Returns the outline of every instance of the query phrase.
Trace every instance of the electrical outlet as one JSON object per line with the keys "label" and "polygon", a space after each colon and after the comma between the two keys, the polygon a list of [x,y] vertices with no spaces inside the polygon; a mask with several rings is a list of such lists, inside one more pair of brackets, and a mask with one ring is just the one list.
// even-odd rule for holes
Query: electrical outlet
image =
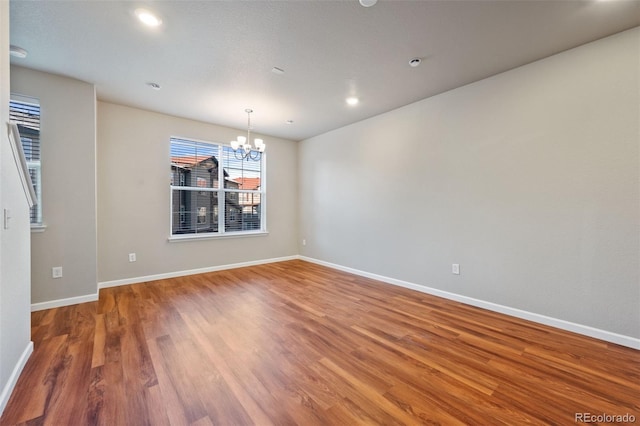
{"label": "electrical outlet", "polygon": [[460,274],[460,265],[458,264],[452,264],[452,273],[455,274]]}
{"label": "electrical outlet", "polygon": [[62,278],[63,276],[63,269],[60,265],[60,267],[53,267],[52,270],[52,278],[56,279],[58,278]]}
{"label": "electrical outlet", "polygon": [[129,262],[136,262],[137,258],[136,260],[136,253],[129,253]]}
{"label": "electrical outlet", "polygon": [[302,245],[305,246],[306,246],[306,239],[303,239],[302,241]]}

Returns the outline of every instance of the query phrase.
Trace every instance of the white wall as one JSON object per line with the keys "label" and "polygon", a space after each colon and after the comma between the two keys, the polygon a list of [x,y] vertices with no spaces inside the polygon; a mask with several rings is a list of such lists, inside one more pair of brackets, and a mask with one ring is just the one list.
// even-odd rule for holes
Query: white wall
{"label": "white wall", "polygon": [[[303,256],[619,334],[640,338],[640,227],[639,122],[640,30],[637,28],[301,142],[299,150],[300,190],[300,237],[308,242],[299,249]],[[461,275],[451,275],[451,263],[461,264]]]}
{"label": "white wall", "polygon": [[[226,143],[244,131],[103,102],[98,102],[98,282],[108,285],[127,280],[232,264],[291,256],[297,254],[297,142],[264,136],[267,147],[267,236],[199,240],[195,241],[169,242],[170,226],[170,178],[169,140],[172,135],[206,141]],[[137,262],[128,262],[128,253],[137,253]]]}
{"label": "white wall", "polygon": [[[97,296],[96,238],[96,109],[95,90],[92,84],[61,76],[13,66],[11,70],[11,92],[40,99],[41,110],[42,200],[42,213],[46,231],[32,234],[32,287],[31,300],[34,304],[66,299],[77,302],[88,296]],[[51,267],[63,266],[63,278],[52,279]]]}
{"label": "white wall", "polygon": [[[29,292],[30,266],[29,210],[7,134],[7,123],[9,119],[10,70],[9,63],[9,2],[0,2],[0,416],[4,409],[18,376],[33,348],[30,339],[30,297]],[[9,209],[11,218],[8,229],[5,229],[1,219],[4,209]]]}

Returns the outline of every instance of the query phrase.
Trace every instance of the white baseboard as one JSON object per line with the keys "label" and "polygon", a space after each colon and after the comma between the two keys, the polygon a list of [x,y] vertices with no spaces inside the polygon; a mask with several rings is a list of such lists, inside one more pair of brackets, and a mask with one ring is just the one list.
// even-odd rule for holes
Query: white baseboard
{"label": "white baseboard", "polygon": [[92,294],[62,299],[59,299],[50,301],[31,304],[31,310],[32,312],[66,306],[82,303],[96,301],[98,300],[98,293],[94,293],[96,294]]}
{"label": "white baseboard", "polygon": [[304,256],[297,256],[302,260],[361,276],[425,293],[511,316],[531,321],[602,340],[635,349],[640,350],[640,339],[603,330],[584,325],[571,322],[498,304],[420,285],[347,267]]}
{"label": "white baseboard", "polygon": [[34,349],[33,341],[30,341],[27,345],[18,361],[15,366],[7,382],[3,388],[0,394],[0,416],[1,416],[8,402],[12,392],[22,371]]}
{"label": "white baseboard", "polygon": [[185,276],[219,271],[239,268],[243,267],[260,265],[265,264],[285,261],[299,259],[299,255],[297,255],[283,257],[266,259],[209,267],[158,274],[130,278],[118,280],[107,281],[98,283],[98,289],[106,288],[139,283],[144,282]]}

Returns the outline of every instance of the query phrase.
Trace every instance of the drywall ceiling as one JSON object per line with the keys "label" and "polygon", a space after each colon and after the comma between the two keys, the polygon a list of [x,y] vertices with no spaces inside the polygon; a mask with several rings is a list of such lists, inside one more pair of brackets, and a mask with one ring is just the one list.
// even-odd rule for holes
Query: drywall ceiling
{"label": "drywall ceiling", "polygon": [[[589,1],[505,0],[381,1],[368,9],[353,1],[43,1],[10,1],[11,43],[29,51],[26,59],[12,58],[12,64],[68,76],[96,84],[98,99],[241,129],[246,126],[245,107],[253,108],[252,123],[255,132],[299,141],[531,62],[577,46],[640,25],[640,0]],[[133,13],[140,6],[156,12],[164,22],[157,28],[143,27]],[[347,96],[358,96],[360,104],[349,107],[344,101]],[[421,66],[409,67],[410,58],[423,58]],[[148,82],[159,83],[161,90],[150,89]],[[272,73],[273,66],[284,70],[284,75]]]}

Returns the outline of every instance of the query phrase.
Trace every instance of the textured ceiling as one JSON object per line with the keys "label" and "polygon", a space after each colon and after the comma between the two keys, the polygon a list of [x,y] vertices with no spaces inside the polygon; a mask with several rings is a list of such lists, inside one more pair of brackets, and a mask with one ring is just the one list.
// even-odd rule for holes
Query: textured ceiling
{"label": "textured ceiling", "polygon": [[[364,8],[355,1],[145,1],[11,1],[11,43],[29,51],[27,59],[11,58],[13,64],[68,76],[96,84],[98,99],[242,129],[246,124],[245,108],[253,107],[252,124],[256,133],[300,140],[325,132],[639,25],[640,21],[640,0],[587,1],[511,0],[380,1],[374,7]],[[143,27],[135,18],[133,11],[140,5],[156,11],[164,22],[157,30]],[[362,101],[356,107],[348,107],[343,100],[353,94]],[[424,58],[421,66],[413,69],[407,64],[412,57]],[[148,88],[147,81],[161,84],[161,91]],[[285,70],[282,76],[271,72],[273,66]]]}

